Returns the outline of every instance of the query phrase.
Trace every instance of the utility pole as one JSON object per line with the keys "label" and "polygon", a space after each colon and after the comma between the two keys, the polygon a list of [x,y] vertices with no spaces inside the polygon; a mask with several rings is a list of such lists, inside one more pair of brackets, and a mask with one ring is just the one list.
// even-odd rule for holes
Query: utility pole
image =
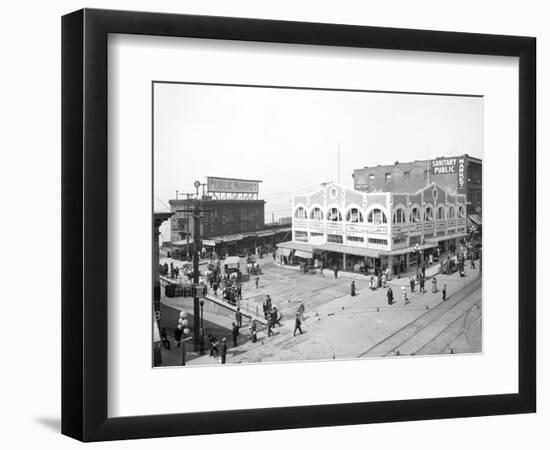
{"label": "utility pole", "polygon": [[[201,241],[201,232],[200,228],[201,217],[201,213],[213,210],[211,209],[201,209],[201,201],[195,198],[193,207],[191,209],[190,201],[187,202],[188,207],[183,210],[179,210],[179,212],[185,212],[189,218],[193,218],[194,222],[193,227],[193,285],[198,288],[200,271],[199,270],[199,256]],[[194,352],[200,352],[204,347],[203,341],[204,337],[204,331],[201,327],[201,314],[200,299],[197,295],[199,289],[195,289],[195,295],[193,301],[193,330]]]}

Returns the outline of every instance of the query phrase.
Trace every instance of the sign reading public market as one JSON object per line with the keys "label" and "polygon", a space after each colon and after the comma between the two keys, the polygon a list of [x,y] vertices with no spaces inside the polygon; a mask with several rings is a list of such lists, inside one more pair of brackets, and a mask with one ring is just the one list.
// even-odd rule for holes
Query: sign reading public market
{"label": "sign reading public market", "polygon": [[227,178],[211,177],[207,177],[208,192],[233,193],[258,193],[259,181],[255,180],[248,180]]}

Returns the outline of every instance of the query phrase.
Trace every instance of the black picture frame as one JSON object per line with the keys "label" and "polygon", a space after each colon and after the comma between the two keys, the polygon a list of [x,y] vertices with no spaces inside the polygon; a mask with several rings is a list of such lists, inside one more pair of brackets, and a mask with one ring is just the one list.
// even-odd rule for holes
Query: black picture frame
{"label": "black picture frame", "polygon": [[[83,441],[91,441],[343,425],[536,412],[536,402],[536,38],[478,34],[235,18],[84,9],[62,17],[62,433]],[[519,243],[519,274],[521,291],[517,293],[519,313],[519,392],[495,395],[322,405],[111,418],[107,418],[107,310],[107,276],[108,270],[107,213],[107,37],[109,33],[218,39],[436,52],[519,57]]]}

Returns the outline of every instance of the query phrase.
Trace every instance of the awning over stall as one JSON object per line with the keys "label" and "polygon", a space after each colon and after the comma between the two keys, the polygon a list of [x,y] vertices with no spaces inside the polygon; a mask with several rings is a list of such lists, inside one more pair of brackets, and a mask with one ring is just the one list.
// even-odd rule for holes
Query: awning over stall
{"label": "awning over stall", "polygon": [[306,259],[311,259],[313,258],[313,254],[311,252],[307,252],[300,250],[296,250],[294,254],[295,257]]}
{"label": "awning over stall", "polygon": [[380,257],[381,251],[372,249],[341,244],[333,243],[326,243],[314,246],[315,250],[329,251],[332,252],[342,253],[359,256],[369,257],[376,258]]}

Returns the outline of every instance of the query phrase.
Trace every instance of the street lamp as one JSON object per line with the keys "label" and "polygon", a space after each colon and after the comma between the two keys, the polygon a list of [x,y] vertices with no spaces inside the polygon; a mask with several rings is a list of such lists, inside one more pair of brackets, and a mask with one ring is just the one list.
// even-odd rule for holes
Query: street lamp
{"label": "street lamp", "polygon": [[185,311],[181,311],[179,315],[178,325],[178,329],[182,331],[182,337],[180,341],[182,345],[182,365],[186,365],[186,358],[185,343],[189,338],[186,337],[190,331],[188,327],[187,313]]}
{"label": "street lamp", "polygon": [[204,324],[203,317],[204,319],[203,311],[204,303],[205,303],[204,299],[201,299],[200,302],[200,355],[204,355]]}
{"label": "street lamp", "polygon": [[418,279],[419,270],[420,252],[419,244],[417,243],[416,243],[414,251],[415,251],[416,257],[417,266],[416,269],[416,278]]}

